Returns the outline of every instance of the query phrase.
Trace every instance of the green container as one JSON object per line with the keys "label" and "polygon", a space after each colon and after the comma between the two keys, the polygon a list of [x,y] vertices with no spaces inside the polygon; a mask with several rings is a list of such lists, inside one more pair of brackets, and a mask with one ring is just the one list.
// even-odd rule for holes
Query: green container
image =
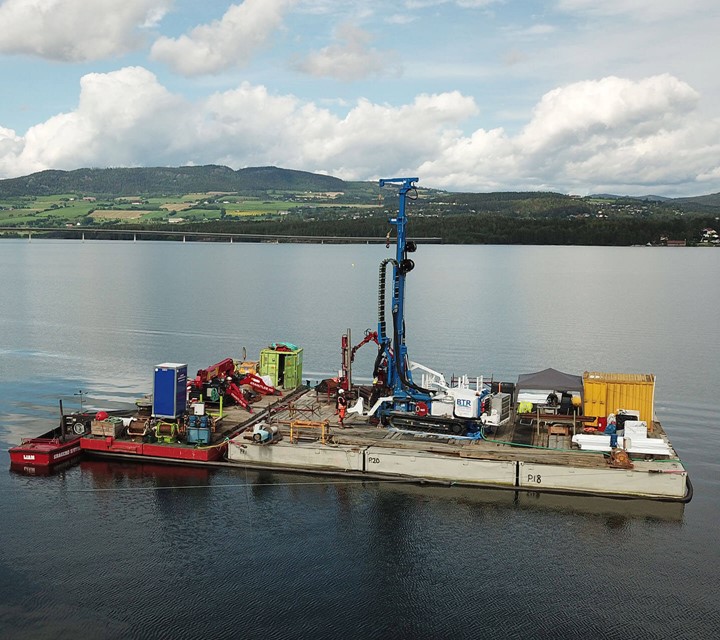
{"label": "green container", "polygon": [[265,348],[260,353],[260,361],[259,374],[262,376],[268,376],[271,380],[274,387],[289,390],[294,389],[302,384],[302,371],[303,349],[299,348],[291,350],[281,350],[270,348]]}

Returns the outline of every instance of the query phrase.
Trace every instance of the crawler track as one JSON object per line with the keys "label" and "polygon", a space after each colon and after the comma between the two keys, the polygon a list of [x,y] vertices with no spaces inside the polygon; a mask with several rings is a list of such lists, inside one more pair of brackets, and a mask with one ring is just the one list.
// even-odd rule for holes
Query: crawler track
{"label": "crawler track", "polygon": [[480,429],[480,425],[477,421],[435,416],[420,416],[404,412],[392,411],[385,414],[384,421],[387,426],[399,429],[414,431],[462,436],[467,435],[469,430],[475,431]]}

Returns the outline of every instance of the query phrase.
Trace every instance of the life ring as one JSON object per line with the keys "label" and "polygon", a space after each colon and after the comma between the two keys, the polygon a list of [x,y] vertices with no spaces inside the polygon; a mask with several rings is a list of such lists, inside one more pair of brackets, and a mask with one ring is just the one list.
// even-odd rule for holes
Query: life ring
{"label": "life ring", "polygon": [[417,402],[415,408],[415,412],[417,416],[422,417],[427,416],[428,412],[428,407],[426,403],[421,401],[422,402]]}

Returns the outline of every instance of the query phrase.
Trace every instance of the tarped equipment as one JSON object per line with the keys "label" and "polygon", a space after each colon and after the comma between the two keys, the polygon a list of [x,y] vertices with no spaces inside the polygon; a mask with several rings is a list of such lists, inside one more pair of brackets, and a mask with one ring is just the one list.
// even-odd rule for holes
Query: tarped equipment
{"label": "tarped equipment", "polygon": [[300,348],[292,343],[286,342],[273,342],[268,348],[280,351],[296,351]]}

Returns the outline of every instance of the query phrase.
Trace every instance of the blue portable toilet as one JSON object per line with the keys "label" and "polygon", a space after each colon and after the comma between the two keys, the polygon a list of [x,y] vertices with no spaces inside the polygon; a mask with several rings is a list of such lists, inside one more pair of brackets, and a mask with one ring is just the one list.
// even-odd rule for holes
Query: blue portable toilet
{"label": "blue portable toilet", "polygon": [[155,366],[154,377],[152,415],[154,417],[174,419],[183,414],[187,407],[187,364],[173,363],[164,363]]}

